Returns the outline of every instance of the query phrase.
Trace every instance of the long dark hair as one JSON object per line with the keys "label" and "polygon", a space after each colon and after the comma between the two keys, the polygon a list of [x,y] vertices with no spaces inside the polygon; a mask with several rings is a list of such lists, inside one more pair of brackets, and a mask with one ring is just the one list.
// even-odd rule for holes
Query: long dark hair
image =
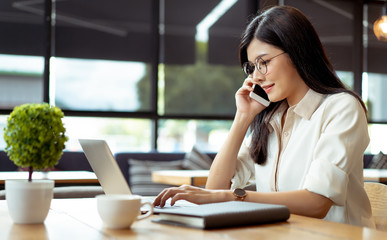
{"label": "long dark hair", "polygon": [[[299,74],[309,88],[321,94],[331,94],[347,92],[357,98],[366,112],[366,108],[360,97],[355,93],[347,89],[337,76],[332,65],[329,61],[324,50],[317,33],[309,20],[302,12],[295,8],[288,6],[275,6],[263,12],[251,20],[242,36],[239,51],[239,57],[241,65],[248,61],[247,48],[251,41],[255,38],[261,41],[277,47],[281,49],[288,54]],[[273,114],[282,102],[272,102],[267,108],[257,115],[251,125],[252,134],[252,139],[250,147],[250,154],[256,163],[263,165],[266,161],[267,155],[267,145],[269,133],[268,123]]]}

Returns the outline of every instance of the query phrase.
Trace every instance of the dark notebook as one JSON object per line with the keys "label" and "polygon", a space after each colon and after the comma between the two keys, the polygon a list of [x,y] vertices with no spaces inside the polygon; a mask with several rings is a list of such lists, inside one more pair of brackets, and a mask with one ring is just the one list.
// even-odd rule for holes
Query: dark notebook
{"label": "dark notebook", "polygon": [[173,209],[158,209],[158,218],[152,221],[155,222],[175,225],[195,228],[206,229],[240,226],[243,225],[255,225],[282,221],[286,221],[290,215],[290,211],[286,206],[280,205],[266,204],[246,202],[236,201],[229,202],[213,203],[189,207],[185,207]]}

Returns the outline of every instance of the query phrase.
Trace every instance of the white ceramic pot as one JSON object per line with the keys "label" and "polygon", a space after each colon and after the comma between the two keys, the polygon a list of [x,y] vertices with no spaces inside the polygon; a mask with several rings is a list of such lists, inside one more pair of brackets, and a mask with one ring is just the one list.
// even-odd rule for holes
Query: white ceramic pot
{"label": "white ceramic pot", "polygon": [[36,224],[43,223],[47,216],[53,196],[54,180],[34,180],[30,182],[27,180],[6,180],[5,183],[6,200],[7,202],[9,214],[15,223],[24,224]]}

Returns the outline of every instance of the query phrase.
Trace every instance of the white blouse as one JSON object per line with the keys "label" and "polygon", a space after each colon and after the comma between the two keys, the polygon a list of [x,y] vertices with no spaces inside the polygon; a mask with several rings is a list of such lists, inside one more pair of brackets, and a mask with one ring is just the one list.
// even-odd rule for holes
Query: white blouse
{"label": "white blouse", "polygon": [[268,158],[264,165],[255,164],[249,155],[249,147],[251,140],[251,135],[245,139],[238,155],[237,168],[233,178],[231,188],[244,187],[255,182],[258,192],[288,191],[305,189],[324,196],[332,200],[333,204],[325,219],[331,221],[363,226],[374,227],[371,215],[370,203],[363,186],[363,154],[369,142],[369,138],[366,115],[361,105],[357,99],[348,93],[343,93],[328,95],[323,95],[310,90],[297,105],[288,108],[286,119],[283,127],[281,127],[281,118],[287,108],[287,102],[283,103],[273,116],[270,122],[271,130],[268,141]]}

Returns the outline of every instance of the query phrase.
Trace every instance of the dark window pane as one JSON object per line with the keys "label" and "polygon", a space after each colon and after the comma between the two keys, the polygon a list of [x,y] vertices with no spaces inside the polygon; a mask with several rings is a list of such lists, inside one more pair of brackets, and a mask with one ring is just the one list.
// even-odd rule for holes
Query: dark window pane
{"label": "dark window pane", "polygon": [[[353,87],[353,64],[354,24],[353,20],[354,16],[354,5],[359,3],[352,1],[332,0],[320,1],[298,0],[287,0],[284,4],[295,7],[302,11],[310,20],[318,33],[321,41],[328,56],[336,71],[347,72],[345,79],[343,79],[347,86]],[[348,73],[352,73],[352,77],[351,81],[348,81]],[[342,77],[342,74],[337,74],[341,77]]]}
{"label": "dark window pane", "polygon": [[56,6],[55,45],[55,56],[60,57],[119,60],[150,62],[153,56],[150,46],[151,42],[151,0],[134,1],[118,0],[113,1],[97,0],[69,0],[65,1],[57,1]]}
{"label": "dark window pane", "polygon": [[0,53],[4,54],[21,55],[44,56],[44,50],[45,32],[43,19],[44,19],[42,14],[44,10],[44,1],[39,2],[35,1],[1,0],[0,3],[0,31],[2,35],[0,39]]}
{"label": "dark window pane", "polygon": [[[44,52],[44,26],[43,17],[38,12],[44,11],[43,3],[29,3],[29,1],[22,1],[2,0],[0,3],[0,30],[1,34],[0,41],[0,109],[12,109],[14,106],[26,103],[39,102],[43,102],[43,90]],[[24,7],[27,5],[31,6],[28,8]]]}
{"label": "dark window pane", "polygon": [[[214,1],[166,0],[165,5],[165,34],[162,38],[164,42],[162,46],[162,60],[164,64],[161,68],[163,72],[159,80],[161,88],[160,101],[162,105],[159,114],[189,115],[232,116],[235,112],[235,93],[242,84],[245,77],[238,62],[238,50],[240,35],[243,30],[248,15],[252,13],[248,6],[248,1],[238,1],[232,4],[229,9],[224,10],[224,14],[213,16],[217,20],[203,29],[197,27],[202,25],[207,16],[211,15],[212,10],[219,5],[220,1]],[[203,33],[206,37],[202,38]]]}
{"label": "dark window pane", "polygon": [[124,112],[151,111],[150,90],[151,86],[150,82],[151,74],[147,71],[155,54],[152,47],[151,29],[152,13],[151,0],[139,1],[126,1],[122,0],[112,2],[100,0],[71,0],[67,1],[57,1],[56,6],[55,47],[55,58],[52,68],[55,78],[55,100],[57,105],[66,110],[99,111],[117,111]]}

